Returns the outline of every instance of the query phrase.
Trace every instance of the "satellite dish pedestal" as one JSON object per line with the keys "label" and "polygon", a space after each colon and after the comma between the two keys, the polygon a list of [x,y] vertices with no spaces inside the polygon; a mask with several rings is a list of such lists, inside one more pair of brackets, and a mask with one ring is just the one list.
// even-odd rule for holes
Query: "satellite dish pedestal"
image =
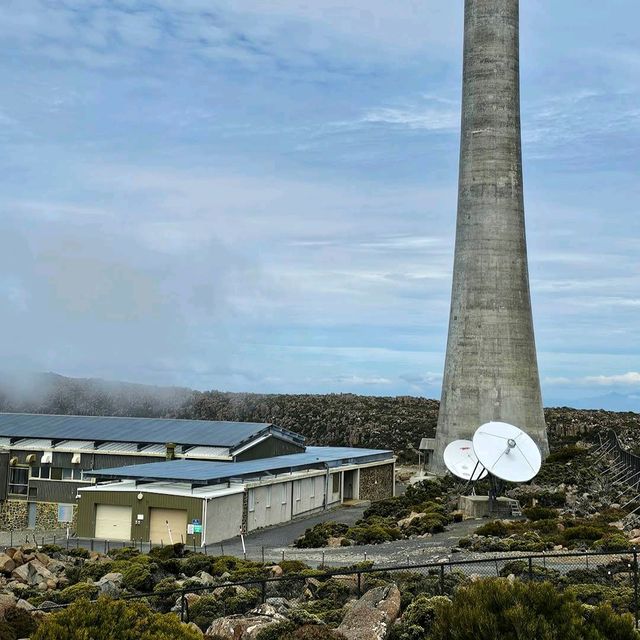
{"label": "satellite dish pedestal", "polygon": [[[452,475],[469,480],[460,496],[460,508],[472,517],[479,517],[483,515],[497,515],[499,502],[503,502],[508,506],[509,500],[501,496],[504,482],[522,483],[532,480],[541,468],[541,453],[534,441],[524,431],[508,423],[490,422],[479,427],[473,436],[472,451],[468,448],[468,441],[454,441],[445,450],[445,462]],[[475,486],[470,497],[464,497],[468,485],[488,476],[490,486],[488,496],[483,500],[481,496],[475,496]],[[464,450],[463,464],[458,460]],[[469,468],[469,460],[474,462],[473,470]]]}

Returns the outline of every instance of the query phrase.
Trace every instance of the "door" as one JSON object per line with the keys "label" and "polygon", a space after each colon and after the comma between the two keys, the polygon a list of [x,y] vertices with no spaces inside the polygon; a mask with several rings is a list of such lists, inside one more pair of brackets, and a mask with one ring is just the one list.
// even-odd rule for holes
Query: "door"
{"label": "door", "polygon": [[37,506],[35,502],[28,502],[28,529],[34,529],[36,525],[36,518]]}
{"label": "door", "polygon": [[131,524],[132,508],[128,506],[98,504],[96,507],[95,538],[107,540],[120,540],[122,541],[131,540]]}
{"label": "door", "polygon": [[186,542],[187,528],[187,510],[156,508],[150,508],[150,539],[152,543],[159,544],[173,544],[182,542]]}
{"label": "door", "polygon": [[350,471],[346,471],[344,474],[344,500],[350,500],[354,499],[354,490],[355,470]]}

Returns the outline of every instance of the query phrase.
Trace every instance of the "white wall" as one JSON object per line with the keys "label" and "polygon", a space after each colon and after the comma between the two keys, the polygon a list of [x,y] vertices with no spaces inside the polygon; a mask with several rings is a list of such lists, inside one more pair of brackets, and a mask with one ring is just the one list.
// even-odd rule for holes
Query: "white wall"
{"label": "white wall", "polygon": [[210,544],[232,538],[239,535],[242,523],[243,499],[243,493],[238,493],[208,500],[206,507],[205,537],[204,544]]}
{"label": "white wall", "polygon": [[324,495],[325,475],[301,479],[293,481],[293,515],[294,517],[303,513],[317,510],[323,508],[324,500]]}
{"label": "white wall", "polygon": [[248,490],[248,516],[247,525],[248,531],[285,522],[291,519],[291,498],[292,482],[282,482],[270,485],[257,487]]}

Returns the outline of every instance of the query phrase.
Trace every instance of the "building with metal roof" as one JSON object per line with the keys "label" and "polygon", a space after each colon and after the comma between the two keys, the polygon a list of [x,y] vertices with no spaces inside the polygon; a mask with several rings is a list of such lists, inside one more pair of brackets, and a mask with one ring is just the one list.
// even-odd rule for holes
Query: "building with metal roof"
{"label": "building with metal roof", "polygon": [[229,463],[199,460],[177,460],[94,470],[86,474],[96,479],[96,484],[79,489],[77,527],[79,536],[112,540],[141,540],[165,544],[179,541],[201,545],[219,542],[256,529],[280,524],[355,500],[378,500],[394,495],[395,459],[392,451],[338,447],[307,447],[303,453]]}
{"label": "building with metal roof", "polygon": [[195,486],[205,486],[247,478],[260,477],[266,474],[275,474],[313,468],[331,468],[344,465],[372,461],[387,460],[393,457],[393,452],[385,450],[362,449],[343,447],[308,447],[304,453],[286,455],[229,464],[197,460],[176,460],[168,462],[160,462],[116,468],[90,471],[86,474],[99,480],[130,479],[140,482],[163,481],[185,482]]}
{"label": "building with metal roof", "polygon": [[91,470],[128,466],[166,459],[205,460],[227,463],[305,452],[304,438],[298,434],[270,423],[253,423],[147,418],[0,413],[0,525],[2,529],[50,528],[53,524],[64,523],[75,502],[78,490],[96,481],[88,474]]}

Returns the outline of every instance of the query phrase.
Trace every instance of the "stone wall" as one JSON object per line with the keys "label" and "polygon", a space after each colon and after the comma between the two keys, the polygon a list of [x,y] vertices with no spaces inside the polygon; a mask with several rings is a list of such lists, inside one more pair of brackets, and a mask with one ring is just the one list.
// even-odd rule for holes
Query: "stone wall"
{"label": "stone wall", "polygon": [[22,500],[5,500],[0,503],[0,531],[16,531],[26,529],[28,524],[28,513],[27,502]]}
{"label": "stone wall", "polygon": [[36,503],[36,522],[35,531],[45,531],[57,529],[61,526],[58,523],[58,507],[57,503]]}
{"label": "stone wall", "polygon": [[[5,501],[0,501],[0,531],[20,531],[28,529],[28,502],[24,500],[7,500]],[[54,503],[36,502],[36,519],[34,531],[42,532],[66,528],[66,524],[58,523],[58,504]],[[71,530],[75,530],[75,526],[77,514],[77,508],[74,507],[73,517],[73,521],[70,525]]]}
{"label": "stone wall", "polygon": [[392,462],[390,464],[360,469],[359,498],[363,500],[377,501],[393,496],[394,476],[394,466]]}

